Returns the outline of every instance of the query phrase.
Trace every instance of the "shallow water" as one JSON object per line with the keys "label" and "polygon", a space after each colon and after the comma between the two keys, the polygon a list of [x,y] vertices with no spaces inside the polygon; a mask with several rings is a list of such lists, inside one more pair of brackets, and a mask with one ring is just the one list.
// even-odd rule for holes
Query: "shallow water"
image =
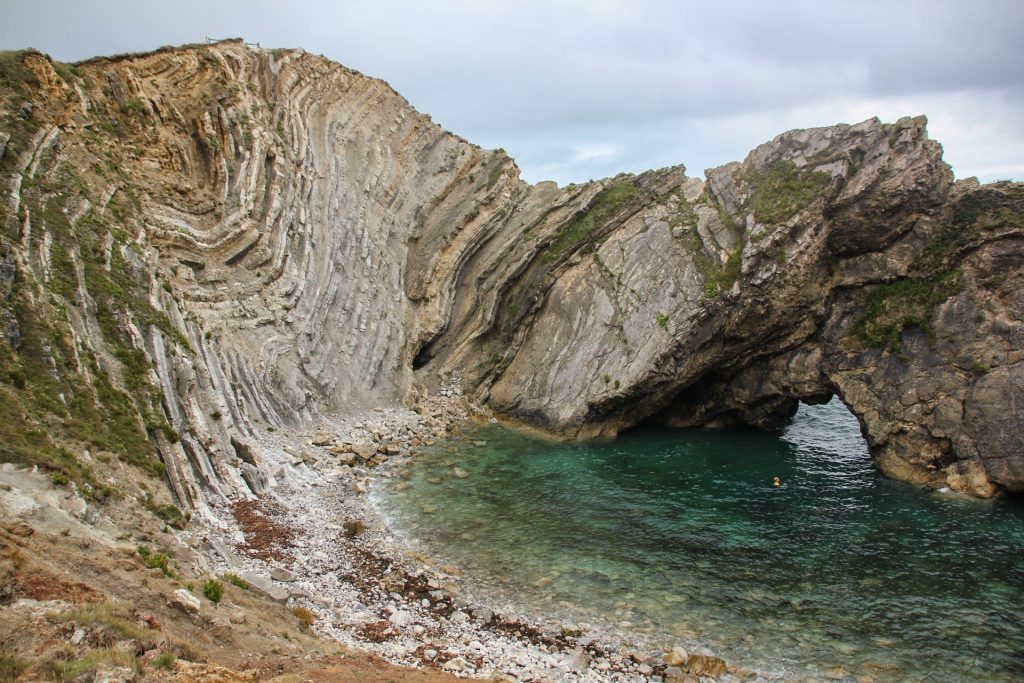
{"label": "shallow water", "polygon": [[882,477],[873,469],[855,420],[837,400],[825,406],[802,406],[793,424],[779,435],[744,431],[636,431],[611,441],[557,444],[496,426],[473,429],[466,439],[439,444],[413,463],[408,489],[380,491],[377,503],[408,542],[461,568],[474,598],[498,605],[510,604],[535,617],[589,622],[600,632],[652,648],[674,643],[710,648],[736,665],[794,676],[827,674],[901,681],[1024,680],[1024,507],[1017,501],[979,501],[925,491]]}

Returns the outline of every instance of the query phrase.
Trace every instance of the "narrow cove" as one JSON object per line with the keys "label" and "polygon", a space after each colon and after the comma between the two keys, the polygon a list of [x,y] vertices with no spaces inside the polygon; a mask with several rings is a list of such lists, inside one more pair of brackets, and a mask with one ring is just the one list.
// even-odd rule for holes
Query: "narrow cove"
{"label": "narrow cove", "polygon": [[494,425],[473,428],[460,439],[439,443],[413,462],[404,484],[377,488],[375,502],[405,544],[461,568],[472,599],[532,617],[590,624],[594,632],[628,646],[655,649],[681,643],[692,649],[708,648],[735,664],[788,677],[835,676],[849,680],[1017,680],[1024,675],[1024,561],[1024,509],[1017,500],[981,501],[926,491],[884,478],[874,470],[855,420],[837,400],[825,406],[802,406],[793,424],[779,435],[744,431],[636,431],[615,440],[557,444]]}

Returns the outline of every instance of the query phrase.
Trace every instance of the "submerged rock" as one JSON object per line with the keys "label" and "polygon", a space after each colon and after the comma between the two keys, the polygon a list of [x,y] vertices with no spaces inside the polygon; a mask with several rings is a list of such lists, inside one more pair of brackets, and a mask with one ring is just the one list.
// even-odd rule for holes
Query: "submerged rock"
{"label": "submerged rock", "polygon": [[668,667],[681,667],[686,666],[689,656],[686,650],[679,646],[675,646],[663,656],[663,660]]}
{"label": "submerged rock", "polygon": [[343,523],[343,527],[347,534],[351,536],[356,536],[362,534],[366,528],[364,522],[361,520],[348,520]]}
{"label": "submerged rock", "polygon": [[563,663],[565,667],[571,671],[578,673],[583,673],[590,667],[591,659],[589,655],[581,648],[577,648],[570,653],[566,655],[565,659]]}
{"label": "submerged rock", "polygon": [[709,655],[695,654],[689,656],[687,664],[687,670],[691,673],[701,676],[718,676],[727,672],[727,664],[721,659],[715,656]]}

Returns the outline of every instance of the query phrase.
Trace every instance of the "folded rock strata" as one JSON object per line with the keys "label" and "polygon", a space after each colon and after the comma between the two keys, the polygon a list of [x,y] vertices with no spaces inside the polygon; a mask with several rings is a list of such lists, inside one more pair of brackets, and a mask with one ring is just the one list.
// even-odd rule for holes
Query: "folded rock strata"
{"label": "folded rock strata", "polygon": [[[800,401],[821,402],[836,394],[858,418],[876,464],[890,476],[985,496],[1024,489],[1023,186],[956,181],[920,117],[791,131],[753,150],[744,161],[706,171],[706,181],[688,177],[681,166],[560,188],[554,183],[526,184],[503,150],[484,150],[438,127],[384,83],[300,50],[251,49],[239,40],[61,65],[33,52],[6,54],[2,63],[0,299],[6,372],[0,391],[6,409],[31,430],[131,454],[143,466],[163,467],[181,504],[202,513],[206,497],[256,493],[269,483],[259,455],[259,433],[358,405],[408,404],[457,381],[469,398],[506,417],[569,438],[610,435],[647,420],[677,426],[747,424],[771,429],[785,423]],[[110,444],[95,429],[123,435]]]}

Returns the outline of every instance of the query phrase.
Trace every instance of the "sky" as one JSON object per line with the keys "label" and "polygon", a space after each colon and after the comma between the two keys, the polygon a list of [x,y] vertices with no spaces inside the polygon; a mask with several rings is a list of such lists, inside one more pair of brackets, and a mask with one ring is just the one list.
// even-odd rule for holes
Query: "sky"
{"label": "sky", "polygon": [[1018,0],[578,0],[409,0],[245,0],[0,0],[0,50],[34,47],[64,61],[227,37],[241,37],[266,47],[302,47],[387,82],[437,123],[479,145],[504,148],[516,159],[527,181],[555,180],[562,184],[683,163],[691,176],[701,177],[705,169],[744,158],[752,148],[789,129],[857,122],[875,116],[891,122],[905,115],[927,114],[931,138],[939,140],[958,178],[1024,180],[1024,1]]}

